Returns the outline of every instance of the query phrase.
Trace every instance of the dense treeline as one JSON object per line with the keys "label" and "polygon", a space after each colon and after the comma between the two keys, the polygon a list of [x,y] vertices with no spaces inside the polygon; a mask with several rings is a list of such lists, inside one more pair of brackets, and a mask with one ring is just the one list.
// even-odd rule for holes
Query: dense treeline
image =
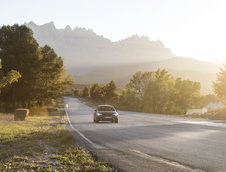
{"label": "dense treeline", "polygon": [[104,86],[100,86],[99,84],[95,84],[90,88],[89,95],[84,96],[84,92],[88,92],[88,88],[83,89],[80,94],[78,90],[75,90],[75,95],[85,97],[89,97],[93,100],[104,103],[112,103],[117,106],[121,108],[129,110],[146,112],[159,113],[185,113],[187,109],[192,107],[197,106],[200,100],[200,83],[173,77],[165,70],[158,70],[154,72],[138,72],[133,75],[129,82],[122,91],[119,92],[114,82],[112,81]]}
{"label": "dense treeline", "polygon": [[113,80],[109,82],[109,83],[103,86],[102,86],[98,84],[97,83],[92,85],[91,88],[86,87],[81,90],[74,90],[74,95],[77,97],[89,97],[93,100],[99,102],[109,102],[113,100],[111,99],[118,98],[119,95],[117,91],[117,87]]}
{"label": "dense treeline", "polygon": [[220,98],[226,103],[226,63],[223,67],[223,68],[220,69],[220,71],[217,76],[217,80],[213,83],[213,88],[216,95]]}
{"label": "dense treeline", "polygon": [[155,72],[145,72],[143,73],[139,72],[134,75],[133,76],[130,81],[127,85],[122,95],[122,103],[131,108],[135,107],[134,111],[135,110],[147,112],[158,113],[185,113],[187,109],[197,104],[200,96],[200,83],[187,80],[183,80],[180,78],[174,78],[165,70],[161,70],[159,69]]}
{"label": "dense treeline", "polygon": [[63,59],[56,54],[52,48],[48,46],[40,47],[36,41],[33,36],[33,32],[29,28],[24,25],[15,25],[11,26],[4,26],[0,28],[0,48],[1,70],[1,75],[10,77],[7,85],[1,89],[0,99],[2,108],[14,109],[17,107],[30,107],[36,105],[41,105],[49,103],[53,100],[58,98],[64,94],[64,91],[67,87],[72,81],[65,72],[64,69]]}

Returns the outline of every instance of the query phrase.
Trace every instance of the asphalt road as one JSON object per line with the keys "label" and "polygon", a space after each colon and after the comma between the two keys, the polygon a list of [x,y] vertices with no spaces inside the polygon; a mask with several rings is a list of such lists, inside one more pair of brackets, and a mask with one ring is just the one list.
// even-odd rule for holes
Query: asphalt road
{"label": "asphalt road", "polygon": [[110,163],[124,171],[134,171],[138,172],[147,171],[204,171],[219,172],[226,171],[226,123],[220,122],[215,122],[199,119],[194,119],[175,116],[132,112],[119,111],[119,122],[118,124],[106,122],[102,123],[93,123],[93,114],[94,108],[87,106],[78,99],[66,97],[65,100],[65,104],[68,104],[67,112],[73,132],[77,134],[79,139],[86,143],[91,150],[100,158]]}

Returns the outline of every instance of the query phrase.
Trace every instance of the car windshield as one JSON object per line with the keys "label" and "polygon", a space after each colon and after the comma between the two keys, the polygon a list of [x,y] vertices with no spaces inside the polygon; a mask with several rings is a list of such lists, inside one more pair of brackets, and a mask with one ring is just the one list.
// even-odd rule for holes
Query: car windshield
{"label": "car windshield", "polygon": [[98,106],[98,111],[115,111],[115,109],[113,107],[109,106],[100,106],[99,108]]}

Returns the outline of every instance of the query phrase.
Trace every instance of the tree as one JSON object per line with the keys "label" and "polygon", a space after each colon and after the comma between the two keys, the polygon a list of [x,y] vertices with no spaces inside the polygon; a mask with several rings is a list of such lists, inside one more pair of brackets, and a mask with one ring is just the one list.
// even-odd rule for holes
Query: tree
{"label": "tree", "polygon": [[174,105],[178,107],[177,108],[181,113],[185,113],[187,109],[192,107],[195,105],[197,106],[200,99],[200,90],[201,86],[200,83],[191,81],[189,80],[183,80],[180,78],[175,79],[174,88],[172,91],[173,91],[171,95],[172,100],[174,100]]}
{"label": "tree", "polygon": [[216,95],[221,98],[225,101],[226,99],[226,65],[224,65],[224,67],[220,69],[220,71],[217,75],[217,79],[213,84],[213,88]]}
{"label": "tree", "polygon": [[144,73],[138,72],[134,74],[130,80],[130,81],[126,86],[126,88],[136,96],[140,98],[141,99],[143,99],[144,93],[145,88],[151,79],[153,74],[152,72],[146,72]]}
{"label": "tree", "polygon": [[115,81],[111,81],[103,87],[104,95],[104,99],[107,100],[108,100],[117,96],[117,92],[116,94],[117,87],[115,83],[113,82]]}
{"label": "tree", "polygon": [[64,70],[63,60],[61,57],[56,54],[52,48],[46,45],[46,46],[40,48],[40,52],[39,69],[38,76],[36,82],[34,95],[33,95],[35,100],[40,104],[42,104],[48,102],[52,99],[55,99],[61,96],[64,92],[68,85],[70,85],[72,82],[69,75],[68,77]]}
{"label": "tree", "polygon": [[0,57],[2,65],[2,69],[3,75],[5,75],[12,70],[18,71],[22,76],[18,82],[14,83],[9,87],[2,90],[1,98],[2,100],[12,102],[13,105],[17,101],[24,105],[33,97],[34,86],[36,83],[38,71],[39,59],[39,49],[37,41],[34,39],[33,34],[31,30],[25,26],[14,25],[12,26],[3,26],[0,30]]}
{"label": "tree", "polygon": [[167,109],[168,111],[168,106],[171,104],[170,99],[170,94],[172,87],[172,78],[168,72],[164,68],[163,70],[159,69],[153,74],[153,76],[152,77],[147,84],[147,85],[144,91],[143,111],[149,112],[160,113],[166,113]]}
{"label": "tree", "polygon": [[40,48],[37,42],[33,36],[33,32],[29,28],[24,25],[15,25],[11,26],[3,26],[0,30],[0,57],[2,65],[2,73],[5,77],[6,74],[12,70],[16,70],[21,74],[21,78],[16,82],[12,83],[9,87],[2,88],[2,93],[0,97],[2,101],[7,101],[12,104],[13,109],[15,107],[15,103],[20,103],[24,107],[29,107],[31,103],[42,104],[58,97],[62,96],[65,90],[72,82],[70,75],[66,74],[64,70],[63,59],[57,55],[51,47],[45,46]]}
{"label": "tree", "polygon": [[81,94],[80,93],[78,89],[77,89],[75,90],[74,91],[74,96],[77,97]]}
{"label": "tree", "polygon": [[220,100],[220,98],[213,94],[207,94],[209,95],[205,95],[201,97],[200,98],[199,103],[199,107],[203,107],[207,105],[212,102],[219,102]]}
{"label": "tree", "polygon": [[6,75],[7,76],[1,76],[0,79],[1,77],[0,82],[0,89],[15,82],[18,82],[19,78],[21,78],[21,77],[20,73],[14,70],[9,71]]}
{"label": "tree", "polygon": [[153,73],[151,72],[147,72],[141,73],[143,72],[138,72],[134,74],[130,80],[130,81],[126,86],[122,94],[121,99],[121,100],[125,105],[134,110],[142,110],[143,106],[144,97],[144,93],[145,89],[150,81],[153,77]]}
{"label": "tree", "polygon": [[158,69],[158,70],[154,72],[136,73],[131,79],[129,84],[127,84],[125,91],[123,91],[121,99],[121,103],[129,108],[129,109],[134,110],[147,112],[158,113],[185,113],[187,109],[194,105],[198,104],[200,88],[200,83],[187,80],[183,80],[180,78],[174,78],[169,74],[167,70]]}
{"label": "tree", "polygon": [[90,89],[90,96],[92,99],[99,100],[103,100],[104,96],[104,93],[102,87],[98,84],[97,83],[93,85],[92,86]]}
{"label": "tree", "polygon": [[89,90],[86,86],[82,91],[82,97],[89,97]]}

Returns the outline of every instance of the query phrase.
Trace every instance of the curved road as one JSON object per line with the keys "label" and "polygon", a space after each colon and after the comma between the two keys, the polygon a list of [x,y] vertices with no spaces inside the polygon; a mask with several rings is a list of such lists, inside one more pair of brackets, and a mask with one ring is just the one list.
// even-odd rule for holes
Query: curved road
{"label": "curved road", "polygon": [[100,158],[110,163],[124,171],[133,171],[137,172],[148,171],[202,171],[206,171],[217,172],[226,171],[226,124],[199,119],[194,119],[174,116],[120,111],[119,122],[118,124],[112,123],[93,123],[93,114],[94,108],[88,106],[78,99],[74,98],[65,97],[65,104],[68,104],[67,113],[73,131],[79,136],[80,140],[87,144],[90,149]]}

